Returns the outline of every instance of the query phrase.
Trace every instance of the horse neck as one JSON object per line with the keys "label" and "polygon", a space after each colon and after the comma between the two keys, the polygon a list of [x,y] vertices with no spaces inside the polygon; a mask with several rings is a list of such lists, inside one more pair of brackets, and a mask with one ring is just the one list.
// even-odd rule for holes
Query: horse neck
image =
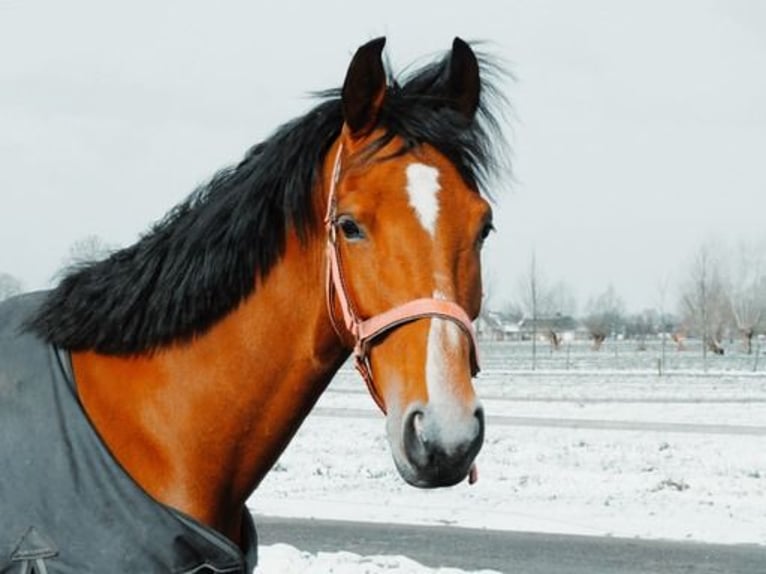
{"label": "horse neck", "polygon": [[255,293],[204,335],[187,344],[170,347],[148,355],[129,358],[99,355],[91,352],[72,354],[79,395],[90,419],[115,457],[135,480],[158,501],[182,511],[238,540],[243,503],[267,473],[346,357],[328,319],[324,296],[324,244],[318,237],[303,244],[291,232],[282,259],[257,286]]}

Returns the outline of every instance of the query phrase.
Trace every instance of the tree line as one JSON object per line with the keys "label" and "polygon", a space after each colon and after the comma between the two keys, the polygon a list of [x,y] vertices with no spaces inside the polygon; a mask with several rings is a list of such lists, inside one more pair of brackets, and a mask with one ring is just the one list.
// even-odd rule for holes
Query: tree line
{"label": "tree line", "polygon": [[[554,317],[575,317],[588,333],[596,351],[608,337],[622,337],[636,339],[641,347],[649,336],[663,335],[671,338],[682,348],[685,338],[692,337],[703,340],[703,352],[724,353],[723,340],[739,338],[746,353],[753,353],[753,339],[766,331],[766,240],[759,244],[743,242],[729,247],[709,242],[702,244],[679,270],[674,284],[667,279],[658,283],[654,307],[638,312],[627,312],[625,303],[612,285],[589,297],[581,313],[571,287],[564,280],[551,281],[540,267],[535,254],[531,255],[525,272],[519,277],[510,297],[498,311],[510,321],[529,321],[533,327],[532,340],[546,337],[555,348],[560,339],[548,320]],[[538,324],[547,326],[538,333],[534,329]],[[490,292],[490,308],[495,294]]]}

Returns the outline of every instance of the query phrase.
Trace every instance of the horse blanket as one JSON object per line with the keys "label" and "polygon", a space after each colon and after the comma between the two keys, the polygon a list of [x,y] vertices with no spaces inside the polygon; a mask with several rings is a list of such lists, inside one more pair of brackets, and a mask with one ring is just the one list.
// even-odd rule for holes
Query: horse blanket
{"label": "horse blanket", "polygon": [[0,303],[0,574],[165,573],[251,573],[257,561],[257,540],[252,517],[244,507],[245,553],[224,536],[183,514],[156,501],[143,491],[113,458],[90,423],[78,399],[68,352],[49,345],[23,329],[23,323],[43,301],[44,293],[34,293]]}

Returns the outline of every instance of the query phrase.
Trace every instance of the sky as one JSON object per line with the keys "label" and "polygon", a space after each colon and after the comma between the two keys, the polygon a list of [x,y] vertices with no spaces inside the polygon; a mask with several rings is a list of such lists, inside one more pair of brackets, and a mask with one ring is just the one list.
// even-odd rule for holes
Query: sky
{"label": "sky", "polygon": [[703,242],[761,241],[766,233],[766,4],[753,0],[688,0],[627,2],[546,0],[345,2],[254,2],[136,1],[121,4],[81,0],[0,0],[0,271],[18,277],[28,290],[49,287],[74,241],[96,234],[108,243],[126,246],[218,169],[236,162],[251,145],[312,106],[311,92],[341,85],[355,48],[373,37],[387,35],[387,53],[395,70],[448,49],[454,36],[484,42],[481,47],[503,60],[513,76],[501,85],[512,107],[505,133],[513,150],[513,175],[493,183],[497,234],[488,242],[485,263],[491,307],[518,298],[518,285],[534,252],[537,267],[549,282],[566,282],[582,307],[611,284],[630,310],[657,307],[661,284],[668,284],[671,305],[693,254]]}

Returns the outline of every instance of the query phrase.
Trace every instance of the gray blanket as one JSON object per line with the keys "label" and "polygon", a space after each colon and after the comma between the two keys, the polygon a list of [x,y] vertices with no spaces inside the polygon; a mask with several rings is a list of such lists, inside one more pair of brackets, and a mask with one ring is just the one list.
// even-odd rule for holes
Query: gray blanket
{"label": "gray blanket", "polygon": [[0,303],[0,574],[164,573],[251,573],[257,560],[257,539],[251,516],[243,507],[247,552],[243,555],[239,548],[217,532],[150,498],[124,471],[105,448],[78,401],[67,352],[53,348],[31,334],[21,332],[21,325],[45,295],[39,292]]}

